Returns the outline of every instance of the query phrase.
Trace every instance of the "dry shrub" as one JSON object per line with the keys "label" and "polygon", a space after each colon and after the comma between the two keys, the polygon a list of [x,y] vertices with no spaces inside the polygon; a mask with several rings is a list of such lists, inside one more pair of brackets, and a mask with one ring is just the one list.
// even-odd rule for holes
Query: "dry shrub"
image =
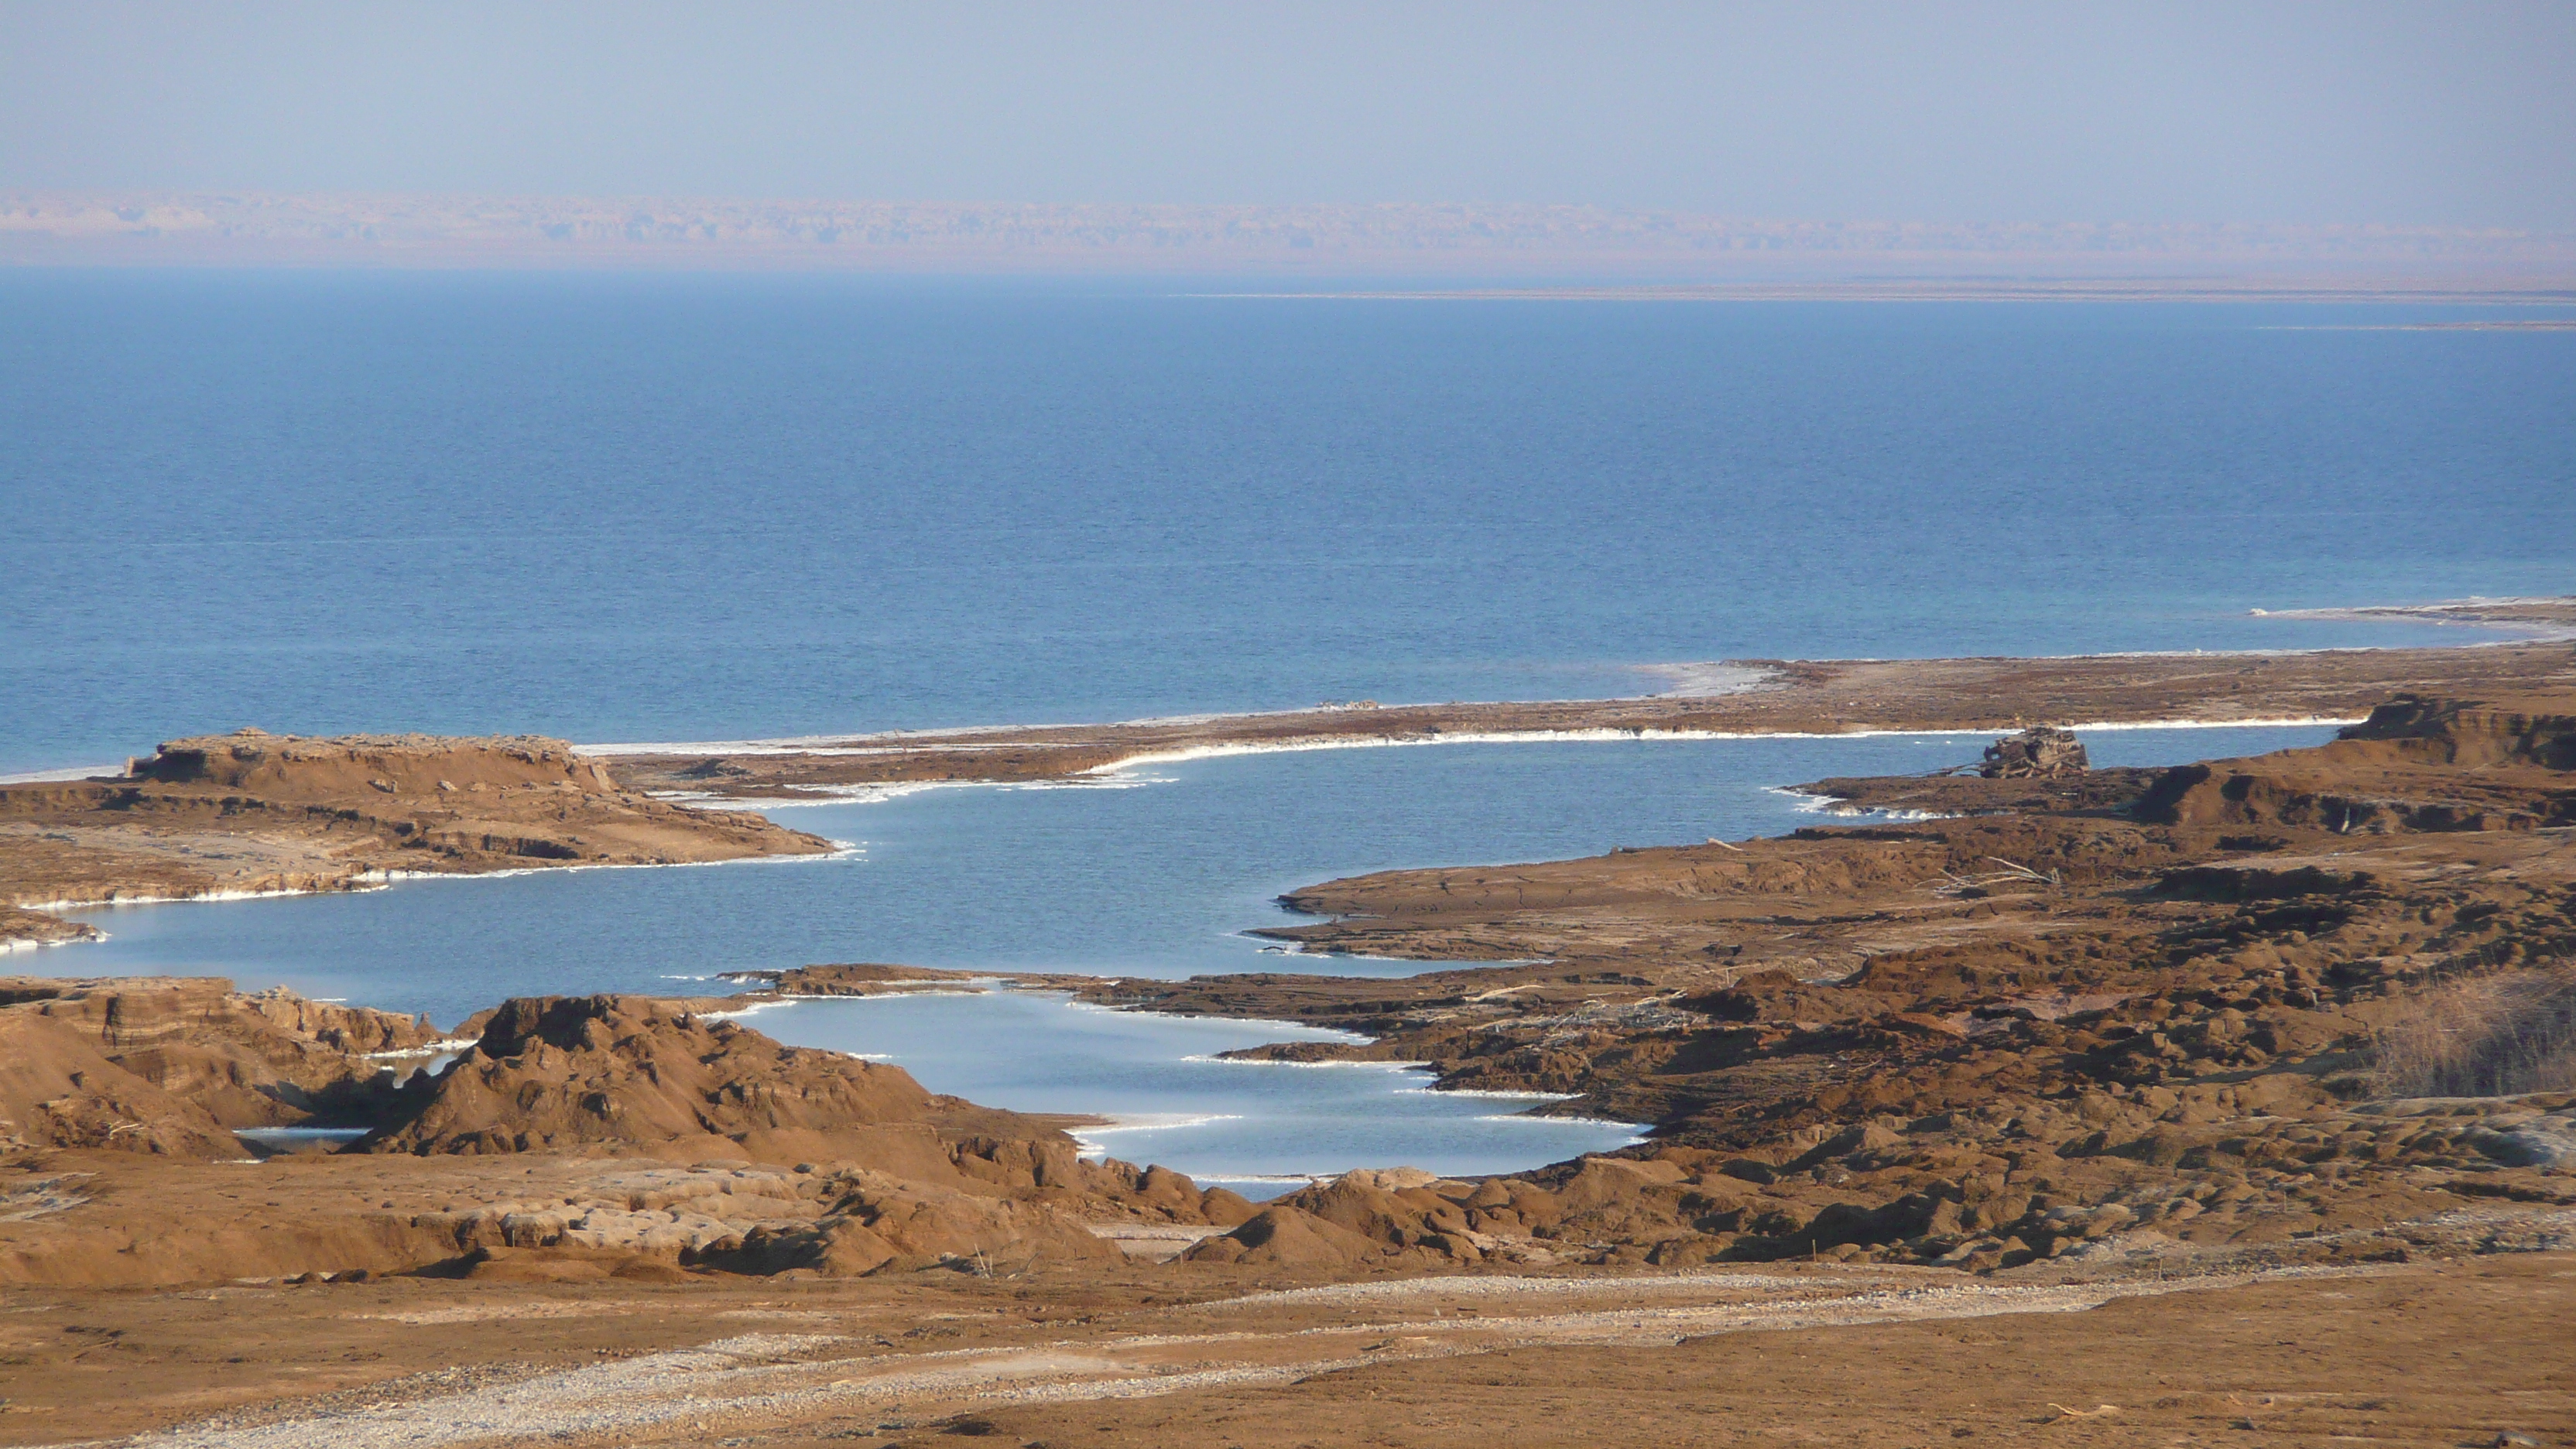
{"label": "dry shrub", "polygon": [[2412,998],[2406,1015],[2382,1028],[2375,1045],[2375,1072],[2380,1093],[2393,1097],[2518,1095],[2532,1092],[2576,1090],[2576,966],[2561,963],[2455,979]]}

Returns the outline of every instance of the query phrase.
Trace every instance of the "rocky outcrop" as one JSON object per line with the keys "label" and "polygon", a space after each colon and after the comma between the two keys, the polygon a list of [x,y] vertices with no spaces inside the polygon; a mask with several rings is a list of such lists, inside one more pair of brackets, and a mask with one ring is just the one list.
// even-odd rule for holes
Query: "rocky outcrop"
{"label": "rocky outcrop", "polygon": [[1857,816],[1884,812],[1918,817],[2065,810],[2113,810],[2126,806],[2145,792],[2160,772],[2126,767],[2102,767],[2069,774],[1991,778],[1972,772],[1890,777],[1832,777],[1789,787],[1795,793],[1825,797],[1824,814]]}
{"label": "rocky outcrop", "polygon": [[737,1244],[702,1252],[697,1260],[732,1271],[764,1274],[802,1270],[828,1277],[863,1276],[954,1263],[988,1274],[996,1269],[1024,1269],[1035,1263],[1117,1263],[1125,1257],[1113,1243],[1093,1233],[1083,1220],[1054,1203],[969,1192],[862,1170],[839,1175],[825,1185],[829,1205],[812,1223],[754,1230]]}
{"label": "rocky outcrop", "polygon": [[[694,811],[620,787],[603,764],[559,741],[533,738],[459,739],[409,735],[310,739],[246,730],[235,734],[174,740],[118,777],[0,787],[0,904],[24,907],[64,901],[187,897],[223,893],[352,889],[391,871],[473,872],[547,865],[684,863],[829,852],[831,843],[740,811]],[[44,938],[40,922],[0,918],[0,939]]]}
{"label": "rocky outcrop", "polygon": [[85,923],[67,921],[40,911],[33,911],[14,906],[0,905],[0,952],[16,948],[56,945],[100,939],[101,934],[96,928]]}
{"label": "rocky outcrop", "polygon": [[362,735],[321,738],[273,735],[256,729],[163,742],[153,756],[128,763],[128,778],[164,784],[210,786],[281,801],[362,798],[369,792],[398,796],[563,787],[590,794],[613,794],[618,789],[600,762],[577,755],[566,742],[534,736],[463,739],[416,734]]}
{"label": "rocky outcrop", "polygon": [[722,973],[722,979],[761,982],[770,992],[783,997],[820,996],[872,996],[927,989],[947,989],[962,981],[989,980],[992,973],[883,963],[842,963],[810,965],[778,971],[749,971]]}
{"label": "rocky outcrop", "polygon": [[[903,1070],[827,1051],[786,1047],[749,1028],[683,1004],[644,997],[515,998],[485,1017],[479,1041],[434,1080],[409,1087],[392,1120],[355,1150],[428,1156],[530,1153],[751,1161],[832,1167],[874,1200],[901,1189],[940,1206],[933,1219],[967,1214],[989,1238],[1016,1219],[1008,1212],[960,1207],[949,1198],[992,1199],[1148,1222],[1231,1225],[1252,1211],[1242,1199],[1156,1167],[1084,1161],[1074,1140],[1041,1120],[927,1092]],[[840,1214],[892,1243],[933,1240],[878,1230],[882,1212],[854,1198]]]}
{"label": "rocky outcrop", "polygon": [[437,1034],[425,1019],[309,1000],[282,989],[242,994],[223,978],[115,978],[87,980],[0,977],[0,1015],[27,1015],[60,1024],[77,1033],[119,1070],[192,1103],[228,1128],[362,1122],[383,1108],[392,1091],[389,1057],[425,1052]]}
{"label": "rocky outcrop", "polygon": [[2083,774],[2089,767],[2089,759],[2084,746],[2071,731],[2045,725],[2029,728],[1999,740],[1986,748],[1977,773],[1987,779],[2055,778]]}
{"label": "rocky outcrop", "polygon": [[650,997],[513,998],[489,1017],[477,1042],[427,1088],[405,1120],[366,1139],[367,1150],[424,1154],[540,1151],[800,1159],[876,1159],[900,1173],[947,1165],[934,1125],[946,1109],[966,1105],[930,1095],[904,1071],[836,1053],[785,1047],[738,1024]]}
{"label": "rocky outcrop", "polygon": [[609,998],[509,1002],[483,1017],[483,1045],[434,1083],[377,1092],[366,1105],[393,1118],[368,1151],[309,1157],[267,1172],[267,1215],[241,1198],[239,1178],[153,1179],[140,1197],[104,1162],[142,1155],[238,1159],[245,1150],[200,1103],[228,1101],[226,1084],[174,1077],[169,1091],[128,1070],[135,1057],[208,1039],[191,1021],[302,1019],[311,1034],[361,1035],[319,1005],[219,991],[222,983],[144,981],[11,986],[24,999],[0,1009],[0,1148],[31,1176],[0,1184],[0,1282],[167,1284],[262,1275],[347,1279],[400,1270],[505,1282],[678,1281],[694,1273],[882,1274],[944,1265],[981,1273],[1123,1260],[1114,1234],[1187,1241],[1252,1215],[1252,1205],[1161,1168],[1083,1160],[1076,1142],[1041,1121],[926,1093],[901,1072],[829,1053],[793,1051],[681,1002]]}
{"label": "rocky outcrop", "polygon": [[[1374,1037],[1261,1050],[1261,1057],[1425,1061],[1443,1086],[1578,1094],[1552,1110],[1655,1124],[1652,1146],[1481,1184],[1347,1180],[1270,1205],[1363,1238],[1372,1265],[1546,1253],[1567,1261],[1661,1263],[1822,1256],[1976,1267],[2136,1251],[2326,1253],[2353,1234],[2398,1252],[2424,1218],[2493,1200],[2574,1206],[2576,1019],[2561,962],[2576,956],[2576,861],[2544,823],[2576,781],[2562,765],[2570,698],[2511,702],[2400,701],[2328,746],[2165,773],[2165,820],[2069,801],[1994,816],[1800,831],[1785,839],[1631,850],[1574,862],[1386,873],[1299,891],[1289,900],[1339,919],[1276,931],[1315,947],[1536,962],[1384,980],[1252,978],[1124,985],[1118,999],[1293,1018]],[[2381,824],[2342,830],[2313,804],[2328,795],[2378,808]],[[1202,1262],[1250,1250],[1240,1233],[1193,1250]],[[1282,1232],[1314,1252],[1299,1219],[1276,1217],[1252,1233]],[[2193,791],[2238,776],[2257,782],[2248,792]],[[2433,1092],[2501,1093],[2410,1107]]]}
{"label": "rocky outcrop", "polygon": [[2478,698],[2404,694],[2376,707],[2362,724],[2341,731],[2341,740],[2392,742],[2402,757],[2418,762],[2476,769],[2500,765],[2532,765],[2555,771],[2576,771],[2576,696],[2560,692],[2533,691]]}
{"label": "rocky outcrop", "polygon": [[222,978],[114,978],[86,980],[0,977],[0,1028],[9,1034],[0,1109],[15,1124],[1,1133],[20,1150],[92,1147],[228,1159],[245,1155],[232,1129],[360,1121],[393,1099],[392,1069],[403,1053],[423,1053],[434,1034],[426,1020],[307,1000],[282,990],[241,994]]}
{"label": "rocky outcrop", "polygon": [[0,1011],[0,1157],[50,1149],[99,1149],[207,1159],[244,1156],[242,1145],[205,1108],[164,1090],[112,1062],[74,1025],[23,1010]]}
{"label": "rocky outcrop", "polygon": [[2253,758],[2195,763],[2163,772],[2134,808],[2138,819],[2173,825],[2275,825],[2345,834],[2422,833],[2532,829],[2576,824],[2576,693],[2535,693],[2484,700],[2405,695],[2382,705],[2330,745]]}

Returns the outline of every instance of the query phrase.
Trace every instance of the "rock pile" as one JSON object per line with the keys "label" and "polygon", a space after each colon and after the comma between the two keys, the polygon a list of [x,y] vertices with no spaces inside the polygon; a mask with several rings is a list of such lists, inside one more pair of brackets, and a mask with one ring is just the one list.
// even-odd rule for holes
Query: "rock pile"
{"label": "rock pile", "polygon": [[1987,747],[1977,773],[1986,779],[2053,778],[2081,774],[2089,768],[2086,749],[2071,731],[2049,726],[2036,726],[2006,737]]}
{"label": "rock pile", "polygon": [[419,1093],[398,1121],[365,1139],[364,1150],[424,1155],[551,1151],[603,1155],[724,1156],[760,1159],[863,1158],[911,1173],[949,1166],[933,1122],[964,1103],[932,1096],[902,1070],[837,1053],[784,1047],[729,1020],[651,997],[601,996],[512,998],[486,1018],[477,1043]]}

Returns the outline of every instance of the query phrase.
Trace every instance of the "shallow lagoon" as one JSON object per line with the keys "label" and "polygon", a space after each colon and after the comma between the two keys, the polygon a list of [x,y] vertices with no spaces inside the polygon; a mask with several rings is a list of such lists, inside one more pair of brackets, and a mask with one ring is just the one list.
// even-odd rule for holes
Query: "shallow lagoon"
{"label": "shallow lagoon", "polygon": [[1343,1034],[1283,1023],[1161,1017],[1083,1005],[1055,992],[1011,991],[978,996],[944,994],[794,1002],[756,1009],[751,1024],[785,1039],[894,1061],[933,1085],[972,1080],[974,1099],[1030,1110],[1090,1113],[1113,1119],[1111,1126],[1078,1130],[1085,1143],[1123,1159],[1164,1163],[1258,1198],[1359,1164],[1410,1164],[1450,1174],[1508,1171],[1636,1141],[1636,1129],[1622,1124],[1517,1115],[1546,1098],[1449,1094],[1428,1090],[1428,1074],[1391,1063],[1304,1066],[1219,1060],[1216,1053],[1273,1041],[1351,1039]]}
{"label": "shallow lagoon", "polygon": [[[112,934],[106,942],[45,951],[18,968],[56,972],[216,974],[455,1021],[508,995],[612,990],[697,994],[730,989],[716,974],[824,961],[883,960],[1020,974],[1050,970],[1169,977],[1252,969],[1412,975],[1423,963],[1289,955],[1241,932],[1293,920],[1272,899],[1281,891],[1341,875],[1395,867],[1560,858],[1637,845],[1773,834],[1830,819],[1777,787],[1828,775],[1920,772],[1972,759],[1985,736],[1913,734],[1855,738],[1483,743],[1257,754],[1142,766],[1086,784],[947,787],[781,811],[780,818],[853,845],[836,859],[665,869],[585,870],[405,881],[380,891],[219,903],[102,908],[76,913]],[[1227,1180],[1403,1162],[1455,1173],[1528,1166],[1629,1141],[1628,1127],[1511,1118],[1527,1104],[1422,1093],[1419,1075],[1385,1068],[1305,1068],[1204,1061],[1215,1051],[1316,1034],[1280,1024],[1196,1021],[1085,1009],[1048,992],[785,1004],[757,1012],[753,1024],[784,1041],[875,1055],[907,1066],[929,1087],[999,1107],[1119,1116],[1127,1127],[1097,1139],[1115,1153]],[[2322,725],[2089,731],[2097,764],[2155,764],[2312,744],[2331,735]]]}

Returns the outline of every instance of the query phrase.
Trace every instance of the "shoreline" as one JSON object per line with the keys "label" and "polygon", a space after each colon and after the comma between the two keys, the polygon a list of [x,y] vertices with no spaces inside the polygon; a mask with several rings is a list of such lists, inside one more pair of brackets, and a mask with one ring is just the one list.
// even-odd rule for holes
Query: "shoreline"
{"label": "shoreline", "polygon": [[[1216,731],[1227,735],[1260,730],[1265,724],[1459,711],[1528,714],[1571,709],[1588,715],[1675,705],[1721,702],[1778,691],[1806,671],[1881,673],[1969,665],[2000,666],[2038,672],[2128,662],[2292,661],[2525,649],[2576,641],[2576,596],[2464,597],[2416,604],[2250,609],[2251,617],[2326,622],[2407,623],[2493,632],[2501,636],[2435,645],[2340,645],[2299,648],[2117,650],[2055,655],[1987,655],[1903,658],[1861,656],[1808,660],[1748,658],[1637,663],[1602,667],[1672,681],[1674,687],[1648,693],[1590,698],[1379,703],[1354,701],[1262,710],[1200,710],[1114,720],[965,724],[713,739],[597,742],[570,746],[580,757],[604,761],[656,761],[679,757],[904,757],[928,749],[957,754],[1079,744],[1097,737]],[[2052,719],[2045,722],[2090,729],[2352,722],[2366,712],[2367,703],[2330,718]],[[122,766],[104,762],[94,765],[53,765],[0,773],[0,788],[118,778]],[[2004,726],[1980,722],[1933,726],[1881,725],[1880,733],[1975,732]],[[1364,730],[1321,728],[1319,741],[1370,733]],[[1380,735],[1388,743],[1417,743],[1392,725]],[[2453,671],[2409,663],[2405,670],[2445,678]],[[1545,738],[1562,729],[1499,732]],[[1744,734],[1793,734],[1793,730],[1757,727]],[[1858,733],[1850,729],[1825,729],[1818,734]]]}
{"label": "shoreline", "polygon": [[[2036,722],[2089,730],[2352,724],[2395,694],[2518,690],[2549,682],[2567,663],[2567,645],[2554,640],[2490,641],[2471,647],[1911,660],[1742,660],[1709,665],[1761,681],[1722,693],[1581,700],[1459,702],[1386,706],[1330,704],[1304,710],[1191,715],[1086,724],[991,726],[731,741],[608,744],[578,747],[583,757],[614,766],[628,785],[687,805],[777,806],[946,783],[1070,783],[1105,780],[1127,770],[1229,755],[1436,744],[1999,734]],[[2511,611],[2541,613],[2576,612],[2557,601],[2515,601]]]}
{"label": "shoreline", "polygon": [[[254,733],[181,742],[118,778],[0,784],[0,897],[22,909],[7,937],[46,934],[43,911],[375,888],[419,859],[427,875],[487,875],[766,858],[837,858],[854,847],[782,827],[759,812],[877,798],[945,784],[1125,788],[1153,766],[1240,755],[1441,744],[1536,744],[1951,736],[1967,739],[2043,722],[2096,731],[2347,724],[2399,694],[2470,696],[2552,687],[2568,671],[2566,643],[2519,641],[2464,647],[2011,658],[1702,661],[1663,669],[1728,686],[1716,693],[1384,706],[1341,700],[1302,710],[1182,715],[1110,723],[997,726],[730,742],[712,754],[678,746],[374,737],[303,741]],[[2362,611],[2374,617],[2437,618],[2470,626],[2560,626],[2576,620],[2574,599],[2463,600]],[[224,784],[191,776],[216,755],[284,770],[245,811],[223,805]],[[111,806],[148,799],[151,812]]]}
{"label": "shoreline", "polygon": [[[272,889],[219,889],[189,894],[117,896],[18,903],[16,910],[51,913],[176,904],[220,904],[259,900],[374,893],[410,882],[491,880],[600,871],[675,869],[760,864],[812,863],[857,858],[864,855],[864,846],[848,842],[833,842],[838,848],[828,852],[792,855],[746,856],[717,860],[578,863],[556,866],[518,866],[480,871],[391,870],[362,872],[346,878],[346,884]],[[81,937],[55,941],[0,941],[0,950],[46,945],[74,944],[108,938],[104,931],[96,937]]]}

